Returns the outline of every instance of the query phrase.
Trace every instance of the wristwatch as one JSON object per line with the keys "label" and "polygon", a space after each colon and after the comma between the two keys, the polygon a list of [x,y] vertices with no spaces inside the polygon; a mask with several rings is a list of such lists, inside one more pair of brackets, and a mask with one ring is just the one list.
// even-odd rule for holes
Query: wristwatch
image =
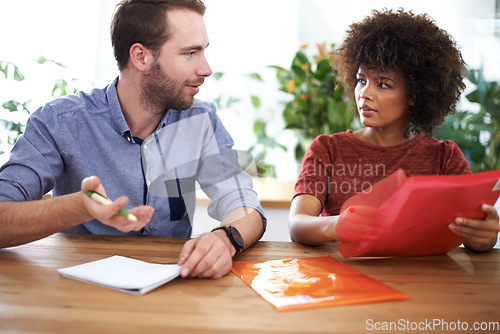
{"label": "wristwatch", "polygon": [[225,231],[227,236],[234,247],[236,251],[235,255],[240,253],[243,250],[244,246],[244,242],[242,237],[238,230],[234,227],[230,225],[225,225],[227,226],[223,226],[215,227],[211,232],[221,229]]}

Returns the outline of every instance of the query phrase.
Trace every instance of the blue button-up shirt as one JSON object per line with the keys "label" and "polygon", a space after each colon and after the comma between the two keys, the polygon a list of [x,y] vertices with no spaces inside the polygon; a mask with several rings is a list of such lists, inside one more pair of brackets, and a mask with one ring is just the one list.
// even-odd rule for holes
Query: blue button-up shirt
{"label": "blue button-up shirt", "polygon": [[[157,236],[190,237],[195,206],[195,192],[198,184],[211,199],[208,209],[210,216],[220,221],[231,211],[242,206],[253,208],[260,212],[265,222],[264,215],[256,194],[252,189],[252,181],[249,175],[241,170],[242,153],[232,150],[233,141],[216,114],[214,105],[197,99],[187,111],[168,110],[153,134],[141,143],[134,138],[123,116],[116,91],[117,78],[112,84],[102,89],[94,89],[88,94],[83,92],[51,101],[31,115],[23,135],[18,139],[11,152],[9,161],[0,169],[0,201],[22,201],[39,199],[52,189],[53,197],[80,191],[82,179],[94,174],[100,178],[108,196],[113,199],[125,194],[131,200],[126,208],[147,204],[154,208],[155,212],[151,220],[142,231],[126,233],[132,235],[139,234]],[[94,220],[66,230],[68,232],[120,235],[124,233]]]}

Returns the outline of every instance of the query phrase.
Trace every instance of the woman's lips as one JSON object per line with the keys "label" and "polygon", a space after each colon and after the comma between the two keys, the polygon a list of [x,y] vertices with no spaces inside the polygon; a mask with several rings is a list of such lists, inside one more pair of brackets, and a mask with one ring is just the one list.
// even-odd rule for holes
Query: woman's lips
{"label": "woman's lips", "polygon": [[375,114],[377,111],[366,105],[363,105],[360,109],[360,111],[364,118],[365,117],[369,117]]}

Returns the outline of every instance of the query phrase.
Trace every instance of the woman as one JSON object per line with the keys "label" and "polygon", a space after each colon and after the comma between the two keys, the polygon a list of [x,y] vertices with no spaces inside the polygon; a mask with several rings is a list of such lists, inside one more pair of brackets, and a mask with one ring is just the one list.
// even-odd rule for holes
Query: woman
{"label": "woman", "polygon": [[[340,69],[347,87],[353,90],[357,108],[363,128],[357,131],[318,136],[311,144],[303,160],[290,210],[289,225],[292,240],[306,244],[317,245],[339,239],[336,229],[340,208],[345,200],[401,168],[409,175],[458,175],[471,173],[468,163],[458,146],[452,141],[441,141],[431,137],[432,130],[443,121],[445,116],[453,112],[464,86],[465,63],[452,38],[443,30],[439,29],[428,15],[418,15],[401,10],[374,11],[360,23],[353,23],[347,31],[347,36],[337,52]],[[488,251],[495,245],[499,229],[499,217],[494,207],[483,205],[482,210],[487,214],[484,220],[458,218],[449,227],[451,231],[467,239],[465,246],[476,251]],[[368,219],[373,212],[366,207],[357,207],[355,213],[362,219]]]}

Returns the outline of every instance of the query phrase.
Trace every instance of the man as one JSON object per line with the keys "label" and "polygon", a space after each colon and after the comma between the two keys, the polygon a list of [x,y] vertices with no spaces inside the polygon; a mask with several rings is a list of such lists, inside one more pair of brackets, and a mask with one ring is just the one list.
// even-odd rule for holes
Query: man
{"label": "man", "polygon": [[[265,230],[265,219],[257,197],[251,186],[251,179],[239,166],[231,138],[216,115],[214,105],[193,99],[205,78],[212,74],[203,52],[209,43],[203,19],[205,8],[200,0],[124,0],[117,7],[111,26],[112,43],[120,72],[119,77],[107,87],[54,100],[33,113],[28,122],[24,133],[13,148],[10,159],[0,170],[0,248],[26,243],[60,231],[79,233],[114,234],[190,237],[195,179],[212,200],[208,210],[212,216],[222,221],[221,228],[186,242],[179,256],[182,277],[220,277],[228,273],[232,265],[232,256],[257,241]],[[108,207],[89,198],[86,193],[93,190],[117,199]],[[126,206],[137,217],[136,222],[117,213]],[[42,195],[52,189],[54,197],[40,201]]]}

